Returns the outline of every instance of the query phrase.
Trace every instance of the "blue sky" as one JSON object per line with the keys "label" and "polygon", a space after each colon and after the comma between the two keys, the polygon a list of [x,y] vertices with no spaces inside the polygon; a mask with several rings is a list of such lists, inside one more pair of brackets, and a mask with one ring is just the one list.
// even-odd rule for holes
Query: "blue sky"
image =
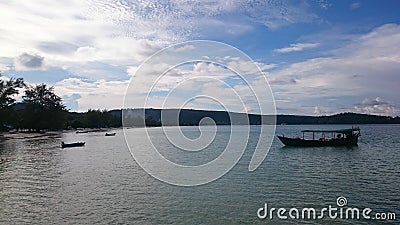
{"label": "blue sky", "polygon": [[[323,115],[344,112],[355,112],[396,116],[400,115],[400,100],[399,96],[400,74],[400,1],[330,1],[326,0],[310,1],[256,1],[210,0],[200,1],[178,0],[174,1],[70,0],[63,1],[37,0],[33,1],[4,1],[0,3],[0,69],[4,77],[22,77],[28,82],[33,84],[45,82],[55,87],[56,93],[62,96],[68,108],[74,111],[84,111],[90,108],[122,108],[125,92],[130,81],[145,79],[136,73],[140,65],[150,56],[165,47],[185,41],[198,40],[211,40],[226,43],[244,52],[262,69],[263,74],[255,73],[251,80],[255,85],[258,78],[266,76],[275,99],[277,114]],[[236,85],[234,77],[227,75],[223,68],[213,63],[196,62],[176,69],[175,74],[162,80],[158,97],[165,97],[179,79],[189,78],[191,74],[214,76],[232,85]],[[171,107],[179,107],[191,96],[205,93],[222,98],[230,104],[229,90],[213,82],[201,82],[189,84],[184,91],[171,100]],[[209,109],[221,109],[217,106],[203,101],[189,103],[190,108]],[[227,55],[228,64],[247,69],[248,63]],[[251,105],[246,105],[245,110],[255,112]],[[155,101],[151,107],[161,107],[160,102]],[[141,106],[132,101],[130,107]],[[241,95],[246,96],[245,90],[241,89]],[[135,88],[141,90],[140,81]]]}

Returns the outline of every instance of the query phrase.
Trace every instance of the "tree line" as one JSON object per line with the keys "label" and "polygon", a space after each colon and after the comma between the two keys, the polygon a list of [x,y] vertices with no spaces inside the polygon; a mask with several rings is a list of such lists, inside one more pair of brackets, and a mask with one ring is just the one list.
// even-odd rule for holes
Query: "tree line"
{"label": "tree line", "polygon": [[[54,88],[45,84],[31,85],[26,84],[22,78],[11,78],[7,80],[0,78],[0,131],[15,129],[21,131],[32,131],[36,132],[46,130],[57,130],[75,128],[92,128],[121,127],[121,117],[113,114],[109,111],[105,110],[95,110],[91,109],[84,113],[69,112],[63,102],[61,97],[57,96],[54,92]],[[17,102],[15,98],[23,90],[22,101]]]}
{"label": "tree line", "polygon": [[[125,126],[145,126],[159,126],[178,125],[177,123],[182,126],[197,126],[203,118],[208,117],[212,119],[217,125],[230,125],[232,124],[230,116],[242,116],[247,115],[242,113],[229,113],[225,111],[213,111],[203,110],[183,109],[179,109],[179,117],[178,121],[172,116],[169,121],[168,116],[170,114],[175,115],[178,109],[126,109],[124,117]],[[247,114],[248,118],[248,124],[255,125],[266,124],[264,125],[273,124],[301,125],[308,124],[349,124],[353,125],[358,124],[400,124],[400,116],[393,117],[378,115],[371,115],[347,112],[333,115],[323,116],[312,116],[290,115],[267,115]],[[164,113],[164,117],[163,124],[161,124],[161,114]],[[142,114],[145,118],[145,124],[143,121]]]}

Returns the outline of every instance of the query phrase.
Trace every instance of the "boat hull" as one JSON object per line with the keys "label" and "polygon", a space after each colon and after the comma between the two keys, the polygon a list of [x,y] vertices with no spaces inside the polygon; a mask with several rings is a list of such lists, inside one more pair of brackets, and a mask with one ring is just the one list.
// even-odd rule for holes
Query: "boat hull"
{"label": "boat hull", "polygon": [[85,142],[78,142],[74,143],[62,143],[61,146],[63,148],[77,147],[81,147],[85,145]]}
{"label": "boat hull", "polygon": [[348,137],[347,138],[323,140],[310,140],[298,138],[291,138],[282,136],[278,136],[278,137],[283,144],[287,146],[306,147],[314,147],[335,146],[357,146],[358,140],[358,135],[354,136]]}

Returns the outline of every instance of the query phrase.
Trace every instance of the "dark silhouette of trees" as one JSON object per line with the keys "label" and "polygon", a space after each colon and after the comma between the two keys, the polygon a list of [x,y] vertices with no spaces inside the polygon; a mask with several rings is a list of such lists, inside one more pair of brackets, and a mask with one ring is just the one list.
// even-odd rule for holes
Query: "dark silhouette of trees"
{"label": "dark silhouette of trees", "polygon": [[109,111],[105,110],[99,110],[89,109],[84,118],[85,127],[92,128],[111,127],[117,126],[121,118],[115,118]]}
{"label": "dark silhouette of trees", "polygon": [[[54,93],[54,88],[50,87],[45,84],[41,84],[34,86],[27,86],[24,82],[22,78],[0,79],[0,131],[14,129],[29,131],[58,130],[68,128],[95,128],[118,127],[122,126],[121,116],[113,114],[111,111],[103,110],[95,110],[91,109],[84,113],[68,112],[60,97]],[[22,102],[17,103],[14,97],[18,94],[21,88],[25,88]]]}
{"label": "dark silhouette of trees", "polygon": [[[15,95],[19,93],[17,88],[21,88],[24,87],[24,83],[22,78],[18,78],[16,79],[12,78],[7,81],[5,80],[0,80],[0,109],[3,109],[12,105],[15,101],[16,100],[12,97]],[[0,76],[1,78],[1,73]]]}
{"label": "dark silhouette of trees", "polygon": [[13,126],[16,122],[17,118],[16,118],[14,113],[13,112],[13,107],[12,107],[15,102],[14,96],[18,94],[19,92],[18,88],[22,88],[25,86],[24,82],[22,78],[18,78],[16,79],[12,78],[8,80],[2,80],[1,77],[1,72],[0,74],[0,131],[5,130],[7,126],[8,127]]}
{"label": "dark silhouette of trees", "polygon": [[122,126],[122,122],[121,117],[122,116],[114,115],[109,111],[105,110],[101,110],[89,109],[87,112],[83,113],[69,113],[68,120],[68,126],[72,128],[101,128],[118,127]]}
{"label": "dark silhouette of trees", "polygon": [[21,113],[21,128],[31,130],[37,131],[44,130],[56,130],[60,129],[65,128],[66,122],[66,115],[67,111],[65,106],[62,102],[62,99],[54,93],[53,87],[49,87],[45,84],[39,84],[39,85],[27,87],[22,103],[24,107]]}
{"label": "dark silhouette of trees", "polygon": [[[400,116],[394,117],[386,116],[351,113],[343,113],[326,116],[311,116],[289,115],[276,115],[276,124],[298,125],[305,124],[353,124],[351,125],[360,124],[400,124]],[[230,125],[231,123],[229,112],[221,111],[193,110],[192,109],[181,109],[179,113],[179,125],[184,126],[197,126],[202,118],[207,117],[212,118],[217,125]],[[145,126],[162,126],[175,125],[176,123],[175,118],[171,118],[171,120],[165,119],[161,125],[161,111],[168,114],[168,111],[176,111],[176,109],[145,109],[144,113],[145,117]],[[126,109],[124,116],[124,126],[132,127],[139,126],[144,126],[143,119],[140,115],[143,115],[143,109]],[[262,123],[268,125],[275,121],[275,116],[267,115],[262,116],[255,114],[248,114],[249,121],[250,125],[259,125]],[[231,113],[231,115],[239,115],[241,113]],[[245,114],[241,114],[242,117]]]}

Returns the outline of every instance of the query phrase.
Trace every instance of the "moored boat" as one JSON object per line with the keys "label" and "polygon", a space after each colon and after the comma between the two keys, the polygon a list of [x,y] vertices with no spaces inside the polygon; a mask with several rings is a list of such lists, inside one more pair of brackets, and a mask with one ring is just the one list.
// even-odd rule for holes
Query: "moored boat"
{"label": "moored boat", "polygon": [[88,131],[86,130],[79,130],[75,132],[78,134],[84,133],[88,133]]}
{"label": "moored boat", "polygon": [[85,145],[85,142],[81,142],[67,143],[61,142],[61,146],[62,148],[75,147],[80,147]]}
{"label": "moored boat", "polygon": [[[297,137],[293,137],[277,136],[283,144],[287,146],[308,147],[336,146],[356,146],[358,143],[358,137],[361,136],[359,127],[353,127],[348,129],[326,130],[305,130],[301,131],[303,135],[302,134],[302,138]],[[312,139],[306,139],[305,136],[306,133],[312,133]],[[316,139],[315,136],[316,132],[322,134],[320,138]],[[329,138],[329,134],[332,136]]]}

